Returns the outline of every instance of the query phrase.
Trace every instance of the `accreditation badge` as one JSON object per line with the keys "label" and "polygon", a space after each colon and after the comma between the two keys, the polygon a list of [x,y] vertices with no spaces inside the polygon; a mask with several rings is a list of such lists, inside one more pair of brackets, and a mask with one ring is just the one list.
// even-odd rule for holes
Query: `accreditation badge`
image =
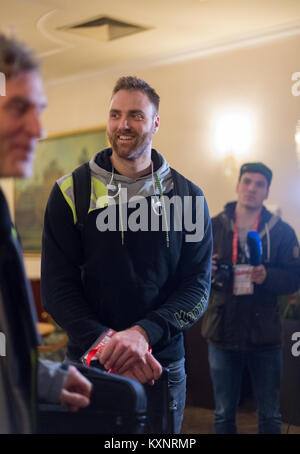
{"label": "accreditation badge", "polygon": [[252,267],[251,265],[243,264],[236,264],[234,267],[233,291],[234,296],[235,295],[249,295],[253,294],[254,290],[253,282],[251,280],[251,273]]}

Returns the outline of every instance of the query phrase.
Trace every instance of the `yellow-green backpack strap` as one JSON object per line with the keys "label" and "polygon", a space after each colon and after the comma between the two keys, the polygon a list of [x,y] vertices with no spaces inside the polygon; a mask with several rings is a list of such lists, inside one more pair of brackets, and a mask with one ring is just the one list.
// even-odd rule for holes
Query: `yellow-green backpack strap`
{"label": "yellow-green backpack strap", "polygon": [[73,181],[74,195],[75,205],[76,221],[75,225],[79,230],[83,230],[83,229],[90,205],[91,191],[91,174],[90,169],[88,161],[73,171],[72,175]]}

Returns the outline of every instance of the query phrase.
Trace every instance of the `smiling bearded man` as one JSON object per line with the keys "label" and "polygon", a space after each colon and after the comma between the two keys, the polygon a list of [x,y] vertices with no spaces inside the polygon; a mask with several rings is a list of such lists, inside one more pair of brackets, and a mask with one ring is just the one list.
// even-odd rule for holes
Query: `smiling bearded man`
{"label": "smiling bearded man", "polygon": [[[149,425],[146,430],[157,434],[163,429],[158,425],[163,413],[158,380],[164,367],[169,368],[169,406],[175,417],[175,432],[179,434],[185,405],[185,382],[183,329],[192,325],[205,312],[210,286],[210,265],[212,245],[210,220],[207,207],[201,190],[169,166],[164,157],[152,148],[152,139],[159,127],[159,97],[153,88],[143,80],[129,76],[118,79],[112,95],[106,132],[112,146],[97,153],[90,162],[76,171],[84,170],[87,180],[77,182],[75,172],[58,180],[50,196],[46,212],[43,237],[42,278],[43,300],[47,310],[69,334],[68,360],[85,361],[93,354],[93,362],[109,371],[130,377],[144,384],[148,398]],[[164,221],[167,217],[164,200],[178,194],[191,199],[191,218],[203,224],[203,235],[199,239],[189,243],[183,229],[175,231],[174,212],[166,230]],[[146,202],[141,221],[147,223],[146,228],[130,224],[133,198]],[[98,221],[106,210],[117,206],[116,222],[112,228],[101,228]],[[79,195],[88,202],[82,219],[76,207]],[[203,211],[197,215],[196,208],[199,198],[203,203]],[[153,230],[151,225],[152,213],[156,220],[158,228]],[[129,195],[126,202],[123,197],[124,190]],[[94,355],[95,345],[102,348]],[[185,221],[188,216],[184,213],[181,220]]]}

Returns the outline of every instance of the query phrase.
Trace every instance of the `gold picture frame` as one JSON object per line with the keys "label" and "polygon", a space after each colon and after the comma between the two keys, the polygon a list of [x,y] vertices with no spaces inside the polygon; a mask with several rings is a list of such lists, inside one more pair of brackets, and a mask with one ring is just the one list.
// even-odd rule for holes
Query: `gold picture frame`
{"label": "gold picture frame", "polygon": [[57,179],[71,172],[77,167],[83,163],[88,161],[100,150],[107,147],[106,131],[105,127],[94,128],[59,134],[50,136],[45,139],[40,140],[37,146],[33,175],[30,179],[16,179],[14,187],[14,196],[15,224],[22,243],[22,245],[25,256],[30,257],[40,256],[41,251],[43,222],[46,205],[51,191]]}

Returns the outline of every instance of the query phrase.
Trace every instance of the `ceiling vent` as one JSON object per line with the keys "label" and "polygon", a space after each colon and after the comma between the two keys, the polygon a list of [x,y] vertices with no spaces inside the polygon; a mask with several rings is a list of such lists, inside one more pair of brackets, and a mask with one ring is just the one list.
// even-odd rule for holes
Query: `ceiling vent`
{"label": "ceiling vent", "polygon": [[107,16],[101,16],[101,17],[89,20],[89,21],[68,26],[60,27],[59,30],[69,31],[78,34],[83,35],[95,39],[103,41],[110,41],[126,36],[144,31],[150,29],[145,27],[134,24],[127,23],[122,21],[111,18]]}

